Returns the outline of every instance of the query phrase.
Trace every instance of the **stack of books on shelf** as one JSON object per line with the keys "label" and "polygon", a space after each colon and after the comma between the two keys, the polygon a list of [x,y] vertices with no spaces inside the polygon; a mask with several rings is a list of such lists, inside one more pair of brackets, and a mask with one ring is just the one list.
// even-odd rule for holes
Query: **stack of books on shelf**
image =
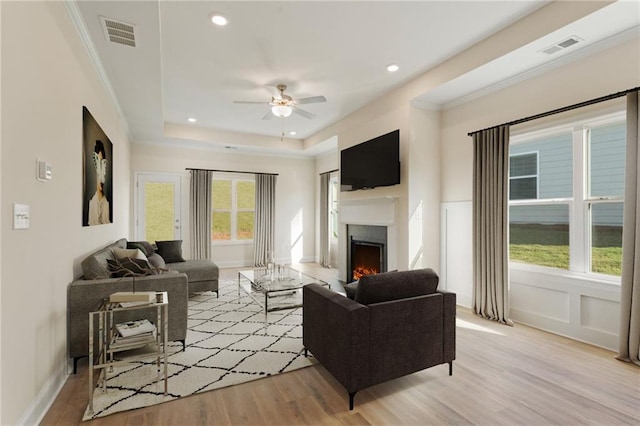
{"label": "stack of books on shelf", "polygon": [[112,350],[120,350],[136,348],[156,341],[156,326],[146,319],[139,320],[116,324],[115,326],[116,332],[111,347]]}

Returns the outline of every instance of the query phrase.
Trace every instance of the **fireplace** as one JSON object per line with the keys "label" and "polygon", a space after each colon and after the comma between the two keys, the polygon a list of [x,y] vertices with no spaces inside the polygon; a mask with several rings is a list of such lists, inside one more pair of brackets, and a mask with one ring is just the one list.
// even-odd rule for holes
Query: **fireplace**
{"label": "fireplace", "polygon": [[363,275],[369,275],[387,271],[387,228],[383,226],[359,225],[348,225],[347,230],[348,236],[347,259],[348,272],[347,277],[347,282],[352,282],[357,280]]}
{"label": "fireplace", "polygon": [[375,243],[364,241],[351,240],[351,281],[359,280],[361,276],[375,274],[382,272],[384,248],[384,244]]}

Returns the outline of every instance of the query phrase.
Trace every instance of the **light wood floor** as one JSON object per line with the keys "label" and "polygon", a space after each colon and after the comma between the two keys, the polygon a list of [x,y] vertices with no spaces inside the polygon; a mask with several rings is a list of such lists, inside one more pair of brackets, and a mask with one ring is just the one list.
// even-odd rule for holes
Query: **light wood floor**
{"label": "light wood floor", "polygon": [[[374,386],[356,394],[354,411],[349,411],[346,391],[319,365],[154,406],[116,414],[87,423],[93,424],[178,425],[236,424],[252,425],[317,424],[400,424],[425,425],[433,424],[528,425],[556,424],[567,425],[611,425],[640,424],[640,368],[615,360],[615,353],[520,325],[510,327],[480,319],[464,308],[458,308],[457,347],[453,376],[448,376],[448,365],[442,365]],[[87,403],[87,364],[81,362],[78,374],[70,377],[42,422],[43,425],[79,425]],[[325,270],[313,265],[304,265],[306,271],[331,282],[333,287],[340,287],[334,270]],[[235,279],[238,269],[226,269],[220,272],[223,279]]]}

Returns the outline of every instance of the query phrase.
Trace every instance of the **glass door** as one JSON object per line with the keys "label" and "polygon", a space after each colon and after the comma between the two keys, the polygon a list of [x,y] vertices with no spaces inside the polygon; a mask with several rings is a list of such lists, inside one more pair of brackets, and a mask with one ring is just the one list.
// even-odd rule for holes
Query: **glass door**
{"label": "glass door", "polygon": [[137,200],[136,235],[137,240],[145,240],[150,242],[168,240],[177,240],[182,239],[181,234],[181,176],[169,174],[138,173],[136,185]]}

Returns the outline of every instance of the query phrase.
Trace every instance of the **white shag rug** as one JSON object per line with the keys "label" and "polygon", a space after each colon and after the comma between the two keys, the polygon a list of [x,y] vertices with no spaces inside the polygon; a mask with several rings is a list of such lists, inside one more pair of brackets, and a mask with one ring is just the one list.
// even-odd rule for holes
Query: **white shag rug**
{"label": "white shag rug", "polygon": [[127,410],[158,404],[179,398],[294,370],[316,364],[315,358],[304,356],[302,341],[302,308],[269,312],[266,327],[264,310],[242,291],[238,297],[237,283],[233,281],[220,282],[219,298],[212,292],[206,292],[189,298],[187,344],[184,352],[180,343],[171,343],[168,348],[168,394],[164,396],[164,380],[158,381],[155,359],[114,368],[114,372],[109,374],[106,393],[100,388],[95,389],[92,414],[87,406],[83,421]]}

